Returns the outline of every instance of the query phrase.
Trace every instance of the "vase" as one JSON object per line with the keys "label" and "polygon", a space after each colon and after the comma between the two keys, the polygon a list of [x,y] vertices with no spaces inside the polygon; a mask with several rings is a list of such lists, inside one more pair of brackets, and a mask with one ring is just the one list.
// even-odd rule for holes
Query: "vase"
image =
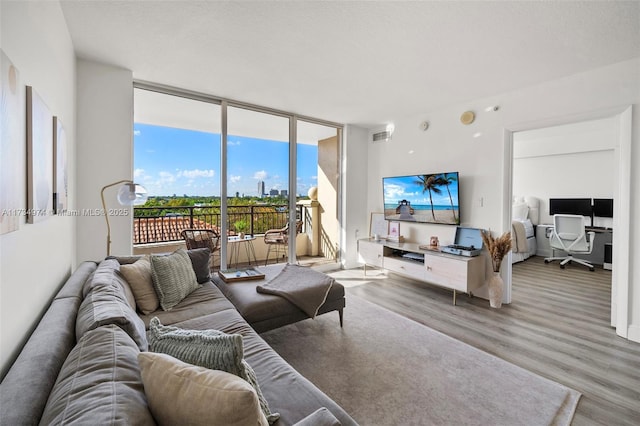
{"label": "vase", "polygon": [[500,308],[502,304],[503,292],[504,283],[501,277],[499,272],[493,272],[492,276],[488,279],[488,286],[490,306],[493,308]]}
{"label": "vase", "polygon": [[245,238],[245,234],[244,232],[240,232],[239,231],[238,236],[240,240],[244,240]]}

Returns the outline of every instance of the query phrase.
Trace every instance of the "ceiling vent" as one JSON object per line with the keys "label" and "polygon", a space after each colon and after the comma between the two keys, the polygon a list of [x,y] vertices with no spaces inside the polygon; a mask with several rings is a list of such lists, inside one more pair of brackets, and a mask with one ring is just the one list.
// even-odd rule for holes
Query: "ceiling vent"
{"label": "ceiling vent", "polygon": [[376,143],[382,142],[386,142],[392,139],[394,129],[394,125],[387,125],[386,128],[373,131],[371,135],[371,142]]}

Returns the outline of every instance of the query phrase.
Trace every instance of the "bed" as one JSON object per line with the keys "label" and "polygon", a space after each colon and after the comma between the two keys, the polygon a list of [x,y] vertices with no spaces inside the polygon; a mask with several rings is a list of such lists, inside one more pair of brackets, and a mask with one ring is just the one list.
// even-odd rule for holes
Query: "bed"
{"label": "bed", "polygon": [[521,262],[536,254],[537,246],[535,232],[535,225],[537,225],[539,220],[539,199],[532,197],[514,197],[512,208],[512,263]]}

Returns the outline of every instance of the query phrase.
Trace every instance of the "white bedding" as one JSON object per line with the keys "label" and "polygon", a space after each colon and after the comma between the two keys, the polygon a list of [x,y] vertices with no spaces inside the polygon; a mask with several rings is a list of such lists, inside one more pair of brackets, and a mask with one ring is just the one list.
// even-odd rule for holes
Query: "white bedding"
{"label": "white bedding", "polygon": [[520,262],[534,255],[537,250],[537,246],[535,234],[535,225],[537,225],[539,220],[539,214],[540,200],[532,196],[514,196],[512,207],[512,227],[511,231],[512,237],[512,263]]}

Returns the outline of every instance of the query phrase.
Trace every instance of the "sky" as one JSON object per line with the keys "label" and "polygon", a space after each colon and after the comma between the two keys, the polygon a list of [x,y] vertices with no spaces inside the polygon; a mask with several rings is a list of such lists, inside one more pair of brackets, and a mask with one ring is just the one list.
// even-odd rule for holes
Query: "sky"
{"label": "sky", "polygon": [[[220,135],[189,130],[134,123],[134,180],[146,188],[150,196],[170,196],[175,194],[179,196],[220,196]],[[228,140],[228,196],[235,196],[236,192],[241,196],[258,196],[258,181],[264,181],[266,194],[272,189],[288,189],[288,143],[229,135]],[[298,175],[297,194],[306,195],[310,186],[317,186],[317,146],[298,144]]]}

